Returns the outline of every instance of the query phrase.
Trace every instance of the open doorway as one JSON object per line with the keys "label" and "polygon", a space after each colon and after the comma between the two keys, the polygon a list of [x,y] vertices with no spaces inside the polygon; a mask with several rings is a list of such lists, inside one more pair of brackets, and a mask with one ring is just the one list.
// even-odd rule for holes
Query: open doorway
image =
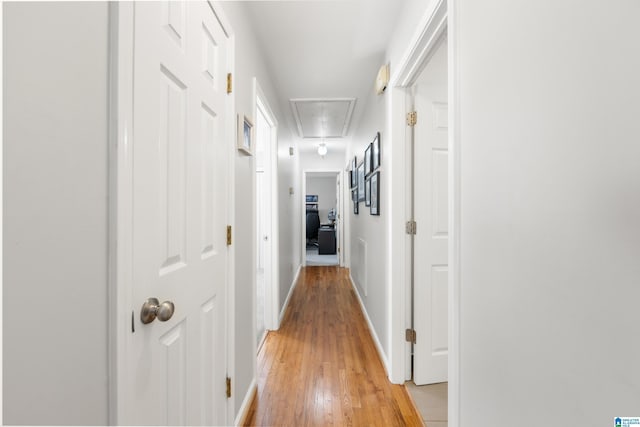
{"label": "open doorway", "polygon": [[339,171],[330,172],[308,172],[304,173],[305,190],[305,266],[326,266],[339,265],[339,245],[337,237],[339,233],[338,213],[339,207]]}
{"label": "open doorway", "polygon": [[256,329],[256,342],[258,351],[269,330],[277,329],[278,273],[276,266],[278,265],[277,240],[278,235],[277,176],[277,122],[256,80],[254,80],[256,99],[255,119],[256,195],[256,295],[255,319]]}
{"label": "open doorway", "polygon": [[448,199],[449,190],[448,183],[449,158],[448,137],[448,70],[447,40],[445,36],[409,91],[409,98],[419,119],[413,124],[411,188],[412,217],[420,231],[412,236],[412,322],[416,337],[412,347],[412,384],[408,384],[408,389],[426,423],[447,421],[448,393],[448,363],[449,355],[448,332],[448,276],[449,272],[448,249],[449,242]]}

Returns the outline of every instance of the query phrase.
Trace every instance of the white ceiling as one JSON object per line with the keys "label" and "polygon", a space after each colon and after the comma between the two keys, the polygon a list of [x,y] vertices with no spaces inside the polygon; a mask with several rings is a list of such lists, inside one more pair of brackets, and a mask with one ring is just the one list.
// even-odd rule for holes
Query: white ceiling
{"label": "white ceiling", "polygon": [[[378,70],[383,63],[386,46],[405,0],[295,0],[291,1],[251,1],[243,2],[278,93],[278,100],[270,101],[278,104],[285,115],[285,119],[295,135],[298,129],[289,100],[296,99],[356,98],[352,122],[345,135],[350,136],[361,115],[365,99],[373,92],[374,82]],[[299,150],[314,149],[319,143],[317,139],[300,141]],[[329,149],[340,147],[340,138],[327,141]],[[322,120],[321,115],[315,114],[317,120]],[[321,127],[322,123],[316,123],[316,128]],[[307,123],[310,128],[315,125]]]}

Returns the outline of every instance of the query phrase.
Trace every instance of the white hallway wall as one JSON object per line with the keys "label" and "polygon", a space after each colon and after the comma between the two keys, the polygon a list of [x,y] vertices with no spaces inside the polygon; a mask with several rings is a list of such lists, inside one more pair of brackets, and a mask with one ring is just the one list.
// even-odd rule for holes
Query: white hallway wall
{"label": "white hallway wall", "polygon": [[[253,78],[256,77],[278,121],[278,135],[279,199],[278,203],[281,233],[280,238],[280,300],[287,296],[293,277],[293,272],[299,262],[298,257],[294,257],[295,239],[286,234],[296,235],[296,230],[288,230],[292,226],[281,218],[291,218],[295,207],[290,201],[288,189],[283,191],[281,181],[294,174],[297,157],[288,155],[288,147],[291,142],[291,133],[276,101],[275,92],[258,43],[246,17],[245,5],[241,2],[222,2],[222,7],[231,23],[235,37],[235,65],[234,88],[237,112],[252,117],[255,108],[253,94]],[[236,415],[249,390],[252,381],[255,377],[256,359],[255,336],[254,331],[255,317],[253,312],[255,293],[255,158],[237,152],[235,167],[235,217],[234,248],[236,256],[235,275],[235,374],[233,392]]]}
{"label": "white hallway wall", "polygon": [[455,4],[457,55],[461,169],[460,360],[460,426],[494,426],[502,420],[516,419],[521,426],[558,425],[612,426],[614,417],[640,415],[640,323],[637,316],[640,297],[640,142],[639,28],[640,3],[632,0],[615,0],[610,2],[494,0],[484,2],[457,0]]}
{"label": "white hallway wall", "polygon": [[377,132],[381,133],[381,158],[379,170],[380,190],[380,216],[370,215],[370,208],[366,206],[364,201],[359,203],[359,212],[356,216],[353,212],[353,202],[349,199],[345,209],[350,221],[349,243],[351,250],[351,273],[384,352],[385,364],[388,364],[389,344],[389,298],[387,278],[387,261],[389,257],[387,228],[390,208],[388,194],[389,148],[391,144],[386,128],[385,105],[386,98],[375,94],[372,89],[368,99],[363,104],[365,109],[361,120],[350,145],[349,163],[356,155],[358,164],[363,163],[365,148],[372,142]]}
{"label": "white hallway wall", "polygon": [[[279,302],[278,309],[282,312],[284,304],[292,286],[295,275],[301,264],[301,233],[296,220],[301,214],[301,209],[298,199],[301,189],[300,182],[295,178],[299,176],[299,156],[295,148],[293,156],[289,154],[289,148],[294,146],[290,140],[279,143],[278,154],[278,172],[279,224],[279,281]],[[294,191],[290,195],[290,189]]]}
{"label": "white hallway wall", "polygon": [[4,158],[3,219],[3,424],[52,425],[108,425],[107,323],[108,219],[108,7],[106,3],[71,3],[3,3],[4,46],[3,151]]}

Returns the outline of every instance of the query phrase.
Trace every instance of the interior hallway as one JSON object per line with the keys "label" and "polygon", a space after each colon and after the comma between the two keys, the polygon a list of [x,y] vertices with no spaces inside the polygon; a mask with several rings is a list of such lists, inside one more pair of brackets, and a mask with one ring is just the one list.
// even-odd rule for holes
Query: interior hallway
{"label": "interior hallway", "polygon": [[303,268],[279,330],[270,332],[258,355],[257,393],[248,412],[244,425],[314,426],[345,425],[423,426],[420,417],[410,399],[404,386],[391,384],[388,379],[349,279],[347,268],[317,266]]}

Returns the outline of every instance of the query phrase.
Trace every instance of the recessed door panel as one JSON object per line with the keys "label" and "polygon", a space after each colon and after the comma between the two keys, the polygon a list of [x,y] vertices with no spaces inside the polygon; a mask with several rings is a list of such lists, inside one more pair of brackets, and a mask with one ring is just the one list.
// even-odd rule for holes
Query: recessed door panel
{"label": "recessed door panel", "polygon": [[431,154],[433,164],[432,175],[433,183],[432,202],[432,229],[434,238],[448,238],[448,149],[434,148]]}
{"label": "recessed door panel", "polygon": [[178,46],[183,47],[185,35],[185,22],[186,14],[185,8],[186,6],[184,1],[166,1],[161,4],[162,12],[162,19],[161,23],[167,34]]}
{"label": "recessed door panel", "polygon": [[202,149],[201,156],[201,185],[202,221],[201,219],[202,247],[201,254],[203,258],[213,255],[215,251],[214,244],[214,190],[215,186],[214,171],[216,152],[215,142],[216,136],[216,129],[218,125],[216,114],[206,105],[202,103],[202,131],[200,144]]}
{"label": "recessed door panel", "polygon": [[218,60],[218,46],[213,36],[207,27],[203,23],[202,32],[203,45],[202,50],[202,70],[205,77],[214,87],[218,80],[217,66]]}
{"label": "recessed door panel", "polygon": [[160,215],[158,233],[161,243],[160,276],[185,265],[186,234],[185,165],[186,129],[185,125],[186,117],[186,86],[165,67],[161,67],[160,90],[160,112],[158,121],[159,127],[158,150],[158,178],[159,196],[158,207]]}
{"label": "recessed door panel", "polygon": [[186,425],[186,384],[187,380],[186,375],[186,346],[185,327],[184,323],[180,323],[164,335],[159,340],[161,345],[162,359],[160,363],[166,367],[166,371],[162,377],[163,381],[162,388],[165,400],[166,421],[168,425]]}
{"label": "recessed door panel", "polygon": [[448,349],[448,275],[448,266],[433,266],[431,274],[431,292],[430,299],[428,303],[431,319],[431,334],[430,351],[432,356],[446,356]]}

